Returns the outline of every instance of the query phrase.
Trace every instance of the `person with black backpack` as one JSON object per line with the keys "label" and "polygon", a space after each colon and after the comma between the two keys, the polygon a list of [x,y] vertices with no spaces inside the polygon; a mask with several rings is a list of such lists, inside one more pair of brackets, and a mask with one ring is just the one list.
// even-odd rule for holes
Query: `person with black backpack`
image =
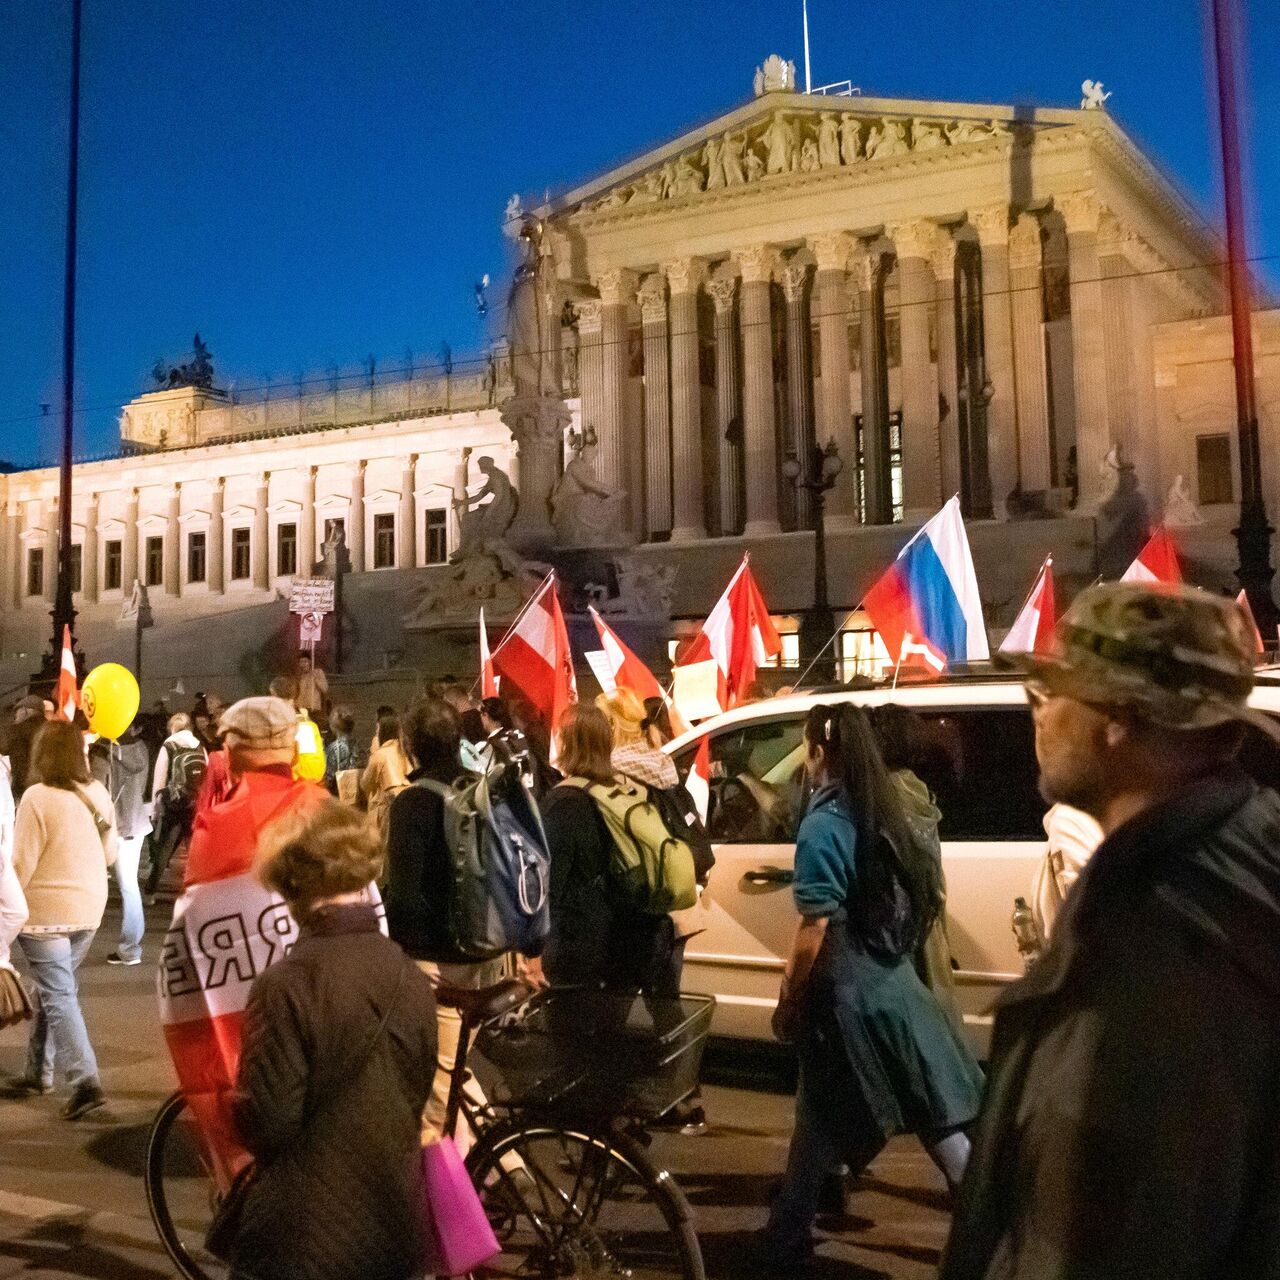
{"label": "person with black backpack", "polygon": [[157,757],[152,778],[153,828],[151,839],[151,862],[146,883],[146,894],[149,901],[154,901],[160,880],[175,852],[191,836],[197,802],[208,768],[208,752],[195,734],[191,717],[183,712],[170,717],[168,725],[169,732]]}
{"label": "person with black backpack", "polygon": [[969,1155],[967,1127],[978,1114],[982,1084],[980,1068],[913,967],[914,953],[936,919],[943,903],[939,868],[914,840],[898,793],[880,755],[866,713],[851,704],[812,707],[805,724],[806,768],[814,789],[797,837],[793,893],[801,917],[773,1022],[778,1039],[796,1044],[801,1065],[795,1125],[786,1172],[760,1243],[769,1266],[778,1272],[804,1264],[813,1248],[812,1228],[824,1186],[842,1163],[859,1174],[895,1133],[914,1132],[955,1190]]}

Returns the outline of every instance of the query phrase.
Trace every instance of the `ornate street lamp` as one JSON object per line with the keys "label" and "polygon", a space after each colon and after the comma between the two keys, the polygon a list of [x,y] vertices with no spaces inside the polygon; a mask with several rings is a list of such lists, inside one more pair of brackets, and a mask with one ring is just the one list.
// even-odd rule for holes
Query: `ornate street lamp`
{"label": "ornate street lamp", "polygon": [[835,677],[834,653],[831,648],[834,618],[828,597],[825,540],[825,495],[834,485],[844,466],[836,443],[831,439],[824,449],[813,443],[804,467],[793,449],[789,449],[781,468],[783,476],[796,487],[811,494],[814,523],[814,585],[812,606],[803,612],[799,630],[799,658],[802,669],[811,669],[817,683],[831,683]]}

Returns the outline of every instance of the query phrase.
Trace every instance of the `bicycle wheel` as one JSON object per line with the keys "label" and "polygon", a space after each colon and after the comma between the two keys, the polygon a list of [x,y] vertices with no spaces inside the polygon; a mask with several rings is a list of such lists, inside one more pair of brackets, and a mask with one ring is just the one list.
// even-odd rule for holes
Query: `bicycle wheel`
{"label": "bicycle wheel", "polygon": [[482,1271],[492,1277],[571,1277],[580,1280],[628,1277],[632,1280],[706,1280],[689,1204],[668,1173],[658,1170],[638,1142],[623,1133],[517,1119],[488,1131],[468,1157],[467,1165],[503,1252]]}
{"label": "bicycle wheel", "polygon": [[203,1244],[215,1203],[215,1187],[180,1091],[167,1098],[154,1119],[148,1136],[144,1179],[149,1210],[159,1237],[180,1274],[188,1280],[225,1280],[229,1268],[205,1250]]}

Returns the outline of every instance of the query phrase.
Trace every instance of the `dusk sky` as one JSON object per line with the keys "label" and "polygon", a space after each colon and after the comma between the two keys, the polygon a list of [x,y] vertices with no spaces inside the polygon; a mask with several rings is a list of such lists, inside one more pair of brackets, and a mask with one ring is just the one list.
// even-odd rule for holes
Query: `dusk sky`
{"label": "dusk sky", "polygon": [[[500,333],[509,253],[498,228],[509,195],[555,193],[750,98],[752,70],[771,51],[802,60],[800,0],[558,1],[530,6],[495,0],[289,0],[84,0],[77,453],[112,449],[120,405],[147,387],[155,358],[184,359],[198,329],[212,350],[220,384],[246,387],[357,365],[372,352],[383,367],[433,359],[446,340],[460,359]],[[1083,77],[1103,79],[1114,116],[1210,218],[1219,217],[1218,169],[1200,0],[927,0],[881,6],[810,0],[814,83],[850,78],[868,94],[980,102],[1077,106]],[[24,463],[52,456],[59,425],[70,0],[5,0],[0,71],[0,457]],[[1280,283],[1280,152],[1269,117],[1280,100],[1280,0],[1245,3],[1250,41],[1244,88],[1253,249],[1263,278]],[[488,332],[475,307],[471,286],[486,271],[494,277]]]}

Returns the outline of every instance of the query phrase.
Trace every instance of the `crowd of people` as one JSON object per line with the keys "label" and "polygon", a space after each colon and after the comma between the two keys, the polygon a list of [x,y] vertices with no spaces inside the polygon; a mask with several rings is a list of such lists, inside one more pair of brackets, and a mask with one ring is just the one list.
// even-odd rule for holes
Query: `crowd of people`
{"label": "crowd of people", "polygon": [[[952,984],[937,804],[921,777],[920,725],[905,708],[832,701],[809,711],[793,892],[799,920],[773,1023],[778,1039],[795,1046],[800,1068],[794,1136],[754,1257],[774,1275],[804,1268],[814,1248],[814,1223],[895,1134],[916,1134],[954,1195],[955,1220],[941,1266],[945,1280],[1052,1280],[1056,1277],[1274,1277],[1280,1252],[1280,1118],[1280,797],[1252,783],[1236,761],[1247,725],[1276,730],[1246,706],[1253,679],[1253,638],[1238,607],[1203,592],[1108,584],[1083,592],[1059,626],[1054,652],[1022,661],[1049,817],[1050,859],[1036,891],[1041,957],[999,1002],[986,1076],[966,1045]],[[0,769],[0,906],[0,963],[14,943],[38,996],[24,1072],[7,1085],[10,1098],[41,1094],[65,1080],[69,1120],[106,1100],[77,996],[77,975],[102,920],[113,867],[123,906],[120,937],[107,963],[137,964],[145,948],[143,905],[185,848],[184,883],[250,870],[285,899],[301,929],[298,943],[253,983],[233,1104],[236,1128],[256,1170],[228,1250],[234,1275],[303,1278],[415,1274],[420,1265],[417,1145],[441,1133],[460,1023],[433,990],[489,987],[515,972],[531,986],[592,984],[659,997],[680,992],[685,941],[700,926],[696,912],[646,910],[619,889],[616,838],[602,794],[648,797],[691,845],[710,850],[693,801],[668,753],[663,708],[622,689],[571,705],[551,734],[526,710],[447,678],[406,709],[379,707],[367,741],[351,708],[330,705],[322,673],[309,666],[227,709],[208,697],[149,737],[146,726],[93,746],[36,699],[19,702]],[[516,747],[550,850],[549,933],[539,954],[462,962],[441,920],[440,887],[450,874],[450,795]],[[297,776],[298,725],[310,715],[326,723],[324,781]],[[666,1120],[690,1134],[706,1125],[696,1096]],[[379,885],[388,937],[380,932],[369,884]]]}

